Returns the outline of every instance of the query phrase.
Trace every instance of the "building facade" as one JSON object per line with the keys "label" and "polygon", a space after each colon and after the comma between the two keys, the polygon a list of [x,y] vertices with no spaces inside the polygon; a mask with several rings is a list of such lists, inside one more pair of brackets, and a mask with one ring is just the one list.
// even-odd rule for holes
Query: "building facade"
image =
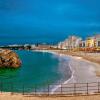
{"label": "building facade", "polygon": [[100,47],[100,35],[95,35],[95,43],[96,47]]}
{"label": "building facade", "polygon": [[91,48],[95,47],[96,46],[95,43],[95,37],[88,37],[86,40],[86,47]]}

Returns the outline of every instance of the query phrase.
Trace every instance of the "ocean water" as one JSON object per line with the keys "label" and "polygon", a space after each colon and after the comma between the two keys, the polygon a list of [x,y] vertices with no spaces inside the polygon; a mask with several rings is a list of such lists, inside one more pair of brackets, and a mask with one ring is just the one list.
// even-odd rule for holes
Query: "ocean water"
{"label": "ocean water", "polygon": [[[59,82],[64,81],[70,78],[71,76],[70,70],[68,66],[65,64],[66,60],[62,57],[49,53],[43,52],[39,52],[27,51],[24,50],[20,51],[15,51],[19,56],[22,61],[22,66],[20,68],[16,69],[0,69],[0,88],[2,91],[11,92],[11,91],[16,92],[22,92],[24,86],[24,91],[29,92],[34,92],[34,90],[37,85],[37,89],[39,89],[40,90],[44,88],[50,84],[50,85],[57,84]],[[67,72],[64,72],[65,71]]]}
{"label": "ocean water", "polygon": [[42,38],[28,37],[30,38],[26,37],[19,37],[15,36],[17,37],[0,37],[0,45],[4,45],[2,46],[9,45],[18,44],[18,45],[22,44],[20,45],[28,44],[32,44],[41,43],[54,44],[58,44],[58,42],[59,42],[65,39],[65,38],[60,39],[59,37],[55,38]]}

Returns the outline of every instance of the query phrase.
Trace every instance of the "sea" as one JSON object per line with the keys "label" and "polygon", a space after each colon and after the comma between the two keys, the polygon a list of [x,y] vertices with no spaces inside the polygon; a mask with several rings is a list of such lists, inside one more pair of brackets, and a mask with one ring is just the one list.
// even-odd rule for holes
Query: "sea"
{"label": "sea", "polygon": [[35,89],[37,89],[37,91],[42,91],[47,88],[48,85],[51,85],[50,90],[50,91],[54,90],[54,88],[58,87],[56,86],[63,83],[67,80],[71,78],[72,75],[70,67],[69,68],[68,63],[70,59],[67,57],[62,56],[55,54],[54,54],[47,52],[32,51],[22,50],[17,50],[13,52],[15,52],[17,53],[22,62],[22,64],[20,68],[16,69],[0,69],[0,90],[6,92],[28,92],[28,93],[36,91]]}
{"label": "sea", "polygon": [[62,41],[67,37],[64,37],[60,38],[59,36],[55,38],[37,38],[31,37],[27,38],[29,37],[23,37],[25,36],[21,37],[14,36],[16,37],[11,37],[7,36],[9,37],[3,36],[1,37],[0,38],[0,46],[9,45],[15,45],[13,44],[19,45],[30,44],[34,44],[41,43],[39,44],[44,43],[49,44],[54,45],[52,44],[57,44],[61,41]]}

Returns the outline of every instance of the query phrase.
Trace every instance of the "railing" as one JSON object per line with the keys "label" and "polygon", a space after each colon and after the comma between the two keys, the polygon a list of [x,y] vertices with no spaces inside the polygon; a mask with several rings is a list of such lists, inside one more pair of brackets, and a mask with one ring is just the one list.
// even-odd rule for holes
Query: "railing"
{"label": "railing", "polygon": [[59,88],[57,90],[53,91],[51,91],[53,87],[54,88],[56,86],[57,86],[57,84],[55,85],[48,85],[43,88],[39,89],[38,86],[39,85],[37,85],[32,88],[33,87],[27,88],[26,89],[25,85],[21,85],[20,87],[20,91],[18,92],[16,92],[17,88],[14,87],[14,84],[9,84],[9,85],[8,87],[3,84],[5,83],[0,83],[0,89],[1,93],[5,92],[5,89],[8,88],[9,88],[8,91],[9,92],[12,94],[21,93],[23,95],[24,95],[39,96],[37,95],[41,96],[46,95],[48,96],[53,95],[60,96],[58,95],[63,96],[63,95],[68,96],[70,95],[71,96],[75,95],[73,96],[78,95],[86,95],[95,94],[99,94],[100,92],[100,82],[93,82],[91,83],[75,83],[65,84],[67,85],[62,84],[58,85]]}

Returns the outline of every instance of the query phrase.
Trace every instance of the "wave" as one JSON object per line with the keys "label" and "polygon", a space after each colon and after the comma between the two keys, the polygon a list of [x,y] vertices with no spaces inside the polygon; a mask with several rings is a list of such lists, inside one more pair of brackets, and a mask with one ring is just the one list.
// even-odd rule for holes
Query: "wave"
{"label": "wave", "polygon": [[50,94],[54,94],[55,93],[57,89],[61,88],[61,86],[66,84],[70,81],[73,80],[73,82],[75,82],[74,77],[74,71],[71,66],[69,63],[69,66],[72,73],[71,77],[67,80],[62,83],[63,84],[57,85],[52,89]]}
{"label": "wave", "polygon": [[[61,86],[70,82],[70,81],[73,82],[71,81],[75,82],[74,75],[74,71],[71,66],[69,62],[68,61],[68,65],[70,69],[71,73],[71,77],[69,78],[65,81],[63,82],[62,80],[61,83],[58,85],[56,85],[53,87],[52,88],[50,91],[50,94],[54,94],[57,90],[57,89],[61,88]],[[45,52],[53,54],[59,56],[60,58],[64,58],[65,59],[69,57],[71,57],[64,54],[59,54],[55,52],[48,50],[35,50],[33,51],[40,52]],[[66,59],[65,63],[67,61]],[[61,67],[61,66],[60,65],[60,67]]]}

